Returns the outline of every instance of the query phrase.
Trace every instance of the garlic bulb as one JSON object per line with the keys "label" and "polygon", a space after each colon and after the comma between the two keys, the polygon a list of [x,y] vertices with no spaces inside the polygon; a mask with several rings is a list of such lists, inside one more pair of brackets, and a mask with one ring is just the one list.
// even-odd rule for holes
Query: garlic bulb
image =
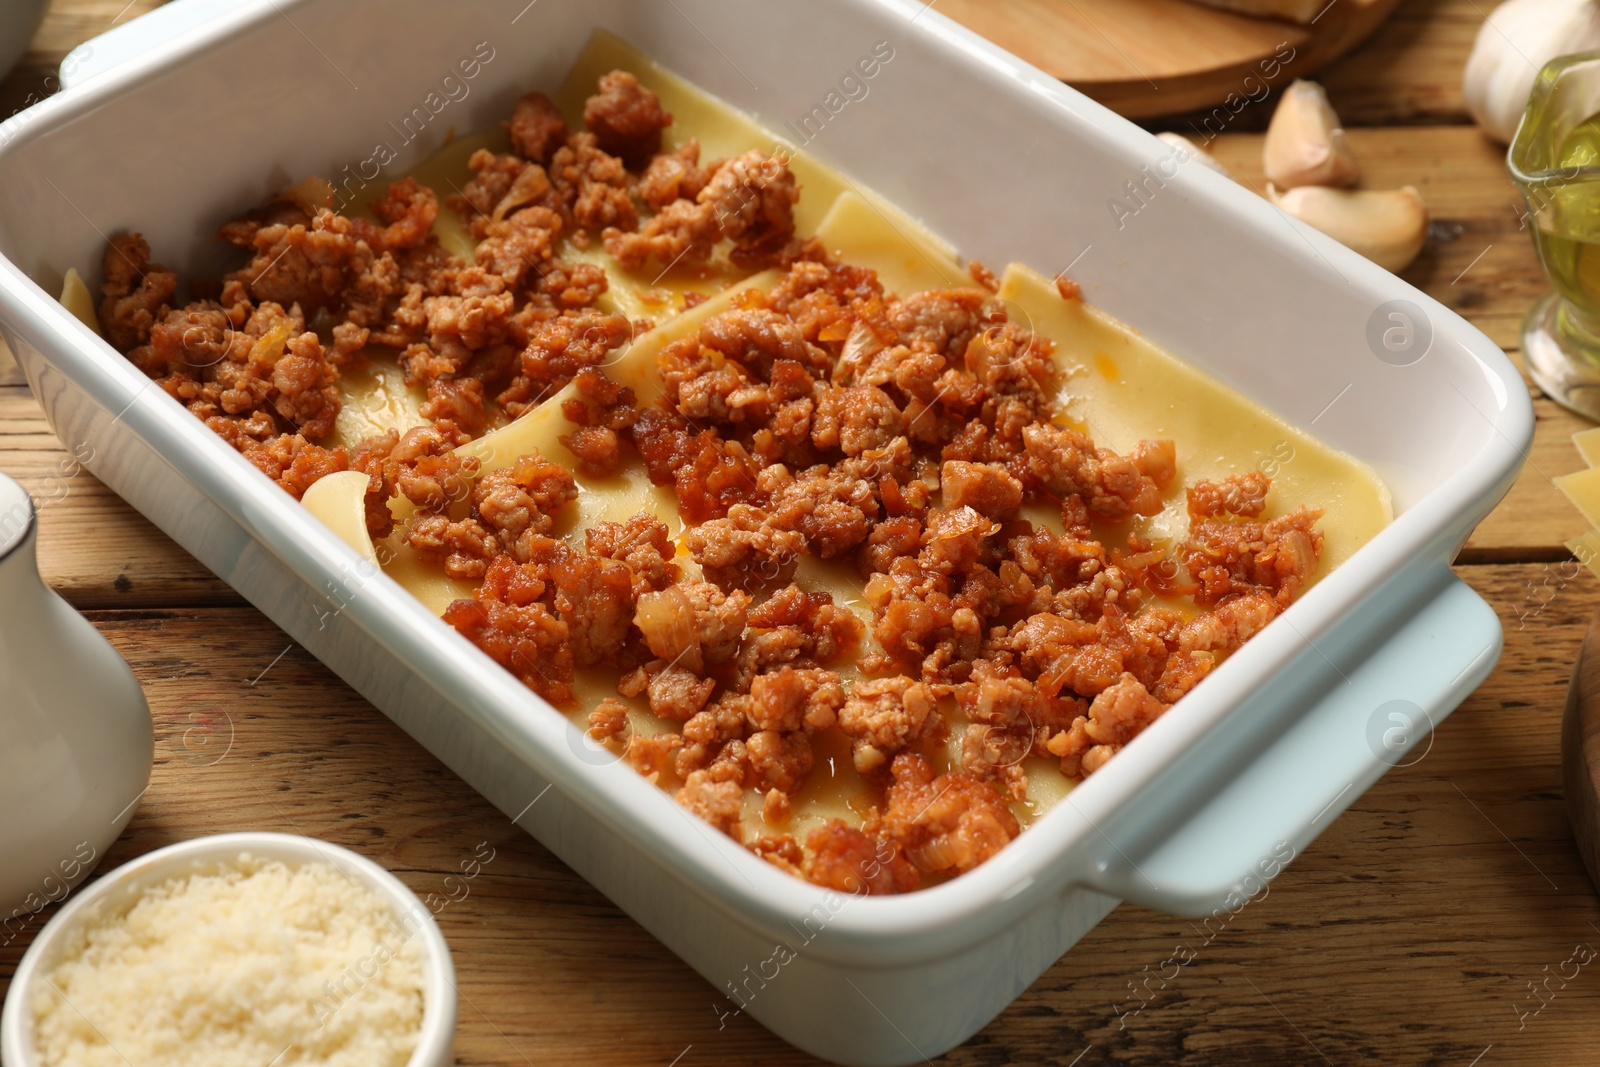
{"label": "garlic bulb", "polygon": [[1509,145],[1524,112],[1535,76],[1545,63],[1558,56],[1600,48],[1600,3],[1595,0],[1507,0],[1490,15],[1480,30],[1464,73],[1463,90],[1468,110],[1483,130],[1493,138]]}
{"label": "garlic bulb", "polygon": [[1428,225],[1428,212],[1417,190],[1409,185],[1397,190],[1350,190],[1313,186],[1302,186],[1282,191],[1269,184],[1268,197],[1281,209],[1332,237],[1386,269],[1398,273],[1415,259],[1425,243]]}
{"label": "garlic bulb", "polygon": [[1358,170],[1344,131],[1323,87],[1315,82],[1295,80],[1283,93],[1269,124],[1263,148],[1264,171],[1267,180],[1282,189],[1308,185],[1345,187],[1357,184]]}

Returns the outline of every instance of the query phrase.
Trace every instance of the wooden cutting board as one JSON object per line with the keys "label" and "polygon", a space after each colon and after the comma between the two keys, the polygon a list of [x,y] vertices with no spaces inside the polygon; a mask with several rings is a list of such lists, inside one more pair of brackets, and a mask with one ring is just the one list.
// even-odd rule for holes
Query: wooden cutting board
{"label": "wooden cutting board", "polygon": [[1127,117],[1140,118],[1221,107],[1236,93],[1233,110],[1243,109],[1237,101],[1262,94],[1261,86],[1306,77],[1360,43],[1392,13],[1401,0],[1331,0],[1311,26],[1233,14],[1182,0],[937,0],[940,11]]}
{"label": "wooden cutting board", "polygon": [[1590,621],[1574,667],[1563,722],[1561,745],[1563,782],[1569,816],[1576,844],[1592,883],[1600,888],[1600,614]]}

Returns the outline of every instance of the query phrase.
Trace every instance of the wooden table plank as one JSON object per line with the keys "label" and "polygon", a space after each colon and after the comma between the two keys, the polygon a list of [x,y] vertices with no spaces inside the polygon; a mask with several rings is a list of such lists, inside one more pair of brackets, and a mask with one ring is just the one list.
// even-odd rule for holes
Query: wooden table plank
{"label": "wooden table plank", "polygon": [[244,603],[239,596],[80,466],[52,433],[37,403],[23,386],[0,386],[0,470],[18,479],[33,496],[39,516],[39,554],[42,573],[53,587],[78,608],[135,606],[139,607]]}
{"label": "wooden table plank", "polygon": [[1325,84],[1347,126],[1377,126],[1438,124],[1469,121],[1462,97],[1462,75],[1475,38],[1488,13],[1496,6],[1495,0],[1406,0],[1391,19],[1361,48],[1316,76]]}
{"label": "wooden table plank", "polygon": [[1584,465],[1570,439],[1572,434],[1594,425],[1541,396],[1534,403],[1536,422],[1535,437],[1523,470],[1504,502],[1479,525],[1457,560],[1463,562],[1554,561],[1571,558],[1563,545],[1586,530],[1586,522],[1551,481],[1560,475],[1581,469]]}

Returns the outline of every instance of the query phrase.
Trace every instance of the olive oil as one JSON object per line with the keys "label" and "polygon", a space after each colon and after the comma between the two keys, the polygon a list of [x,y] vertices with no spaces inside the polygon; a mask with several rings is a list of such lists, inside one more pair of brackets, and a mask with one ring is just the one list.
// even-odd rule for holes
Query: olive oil
{"label": "olive oil", "polygon": [[1548,64],[1536,76],[1523,119],[1508,157],[1509,170],[1528,206],[1524,219],[1554,293],[1535,304],[1524,323],[1520,341],[1530,375],[1549,396],[1580,414],[1600,421],[1600,110],[1600,51],[1559,57]]}
{"label": "olive oil", "polygon": [[1534,240],[1551,282],[1568,306],[1562,309],[1563,326],[1587,338],[1600,336],[1600,165],[1600,115],[1592,116],[1574,128],[1562,141],[1555,154],[1554,167],[1539,187],[1529,191],[1529,203]]}

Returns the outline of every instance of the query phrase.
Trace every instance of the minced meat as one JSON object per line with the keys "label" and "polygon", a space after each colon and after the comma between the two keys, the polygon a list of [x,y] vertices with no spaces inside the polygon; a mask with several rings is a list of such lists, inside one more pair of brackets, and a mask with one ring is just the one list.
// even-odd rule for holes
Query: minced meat
{"label": "minced meat", "polygon": [[[1314,507],[1273,515],[1270,478],[1259,471],[1180,485],[1177,441],[1142,440],[1123,453],[1105,447],[1060,409],[1073,390],[1050,342],[1010,316],[993,273],[973,263],[970,287],[893,294],[871,269],[838,261],[794,224],[800,188],[781,150],[703,161],[695,138],[663,147],[674,117],[633,73],[602,76],[575,129],[543,93],[521,96],[506,123],[510,151],[475,151],[468,179],[445,199],[475,241],[470,258],[455,257],[433,235],[441,198],[409,177],[389,184],[363,213],[336,205],[331,185],[310,179],[220,229],[241,263],[187,303],[139,234],[117,234],[105,249],[101,331],[129,360],[293,497],[334,471],[361,471],[368,533],[475,590],[447,606],[443,620],[548,702],[574,710],[578,676],[615,678],[615,694],[582,711],[585,731],[690,811],[782,870],[843,892],[900,893],[974,869],[1016,837],[1030,769],[1050,757],[1071,780],[1091,775],[1290,605],[1318,573],[1324,542]],[[656,353],[660,398],[648,403],[606,372],[651,323],[617,315],[608,287],[677,269],[708,279],[768,268],[780,272],[768,292],[751,289]],[[343,373],[390,360],[423,401],[425,424],[338,442]],[[560,450],[480,461],[461,447],[486,430],[531,411],[562,389]],[[681,530],[647,512],[572,530],[579,496],[643,476],[674,493]],[[819,777],[858,776],[853,819],[794,825]],[[1183,535],[1159,541],[1135,523],[1181,502],[1190,521]],[[819,574],[859,579],[861,594],[840,599],[813,587]]]}

